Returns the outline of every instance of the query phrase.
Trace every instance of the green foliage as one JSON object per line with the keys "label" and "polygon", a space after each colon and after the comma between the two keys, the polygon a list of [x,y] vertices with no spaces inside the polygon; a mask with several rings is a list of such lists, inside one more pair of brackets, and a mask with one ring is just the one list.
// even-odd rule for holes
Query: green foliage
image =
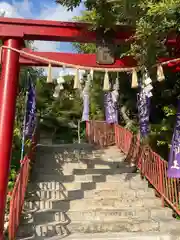
{"label": "green foliage", "polygon": [[116,1],[106,0],[100,0],[96,1],[88,0],[83,1],[77,0],[58,0],[56,1],[71,10],[75,7],[77,7],[82,1],[85,6],[87,10],[83,13],[83,17],[77,18],[81,21],[87,22],[91,22],[95,28],[104,27],[105,31],[109,29],[116,29],[115,25],[118,24],[123,25],[127,25],[135,29],[135,35],[134,42],[128,46],[130,46],[129,51],[124,51],[124,53],[133,55],[138,61],[139,65],[151,66],[156,62],[157,56],[166,54],[166,49],[164,49],[164,43],[168,32],[172,29],[176,31],[180,30],[180,0],[134,0],[130,1],[120,0]]}
{"label": "green foliage", "polygon": [[53,98],[53,92],[56,84],[52,84],[50,85],[46,83],[46,77],[42,76],[38,79],[36,87],[37,95],[37,103],[38,113],[41,119],[41,128],[47,131],[47,129],[54,134],[53,139],[56,143],[64,141],[65,142],[74,142],[77,137],[77,123],[80,118],[81,120],[82,112],[82,100],[80,95],[80,91],[73,89],[73,82],[74,76],[68,75],[63,78],[65,79],[64,88],[60,93],[58,98]]}
{"label": "green foliage", "polygon": [[[167,56],[174,53],[167,51],[164,44],[168,33],[172,30],[179,31],[180,23],[180,0],[160,0],[156,1],[152,0],[137,0],[127,1],[123,0],[115,1],[101,0],[97,1],[85,0],[83,2],[86,8],[80,17],[75,18],[76,21],[93,23],[92,24],[95,29],[101,26],[103,26],[105,30],[114,29],[116,24],[127,25],[135,29],[135,37],[133,42],[129,41],[116,47],[116,56],[123,56],[130,55],[137,59],[139,65],[148,67],[153,78],[155,81],[154,69],[150,68],[156,61],[159,56]],[[161,154],[162,157],[167,158],[175,122],[175,117],[177,105],[177,100],[180,90],[180,74],[176,73],[173,73],[166,69],[165,68],[166,81],[161,83],[154,82],[153,97],[151,103],[151,115],[150,120],[151,126],[150,143],[154,150]],[[136,101],[136,91],[130,88],[130,82],[131,76],[121,73],[119,77],[120,79],[120,119],[121,123],[134,132],[138,132],[138,121]],[[91,117],[96,119],[98,110],[101,110],[101,118],[103,115],[103,104],[98,100],[102,98],[102,79],[99,83],[99,87],[94,85],[91,90]],[[96,53],[96,44],[84,44],[76,43],[74,45],[78,52],[83,53]],[[61,1],[58,2],[71,9],[81,3],[81,1],[75,1],[71,0]],[[113,82],[116,76],[112,76],[112,80]],[[127,122],[131,122],[133,124],[127,124]]]}
{"label": "green foliage", "polygon": [[92,85],[90,89],[90,119],[99,120],[100,120],[104,119],[104,115],[103,100],[103,94],[102,87],[104,75],[101,73],[95,73],[94,76],[92,83]]}

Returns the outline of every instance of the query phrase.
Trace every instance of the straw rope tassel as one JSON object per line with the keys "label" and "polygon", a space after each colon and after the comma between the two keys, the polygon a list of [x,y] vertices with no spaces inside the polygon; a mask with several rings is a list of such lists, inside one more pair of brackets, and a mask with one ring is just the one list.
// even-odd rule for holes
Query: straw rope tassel
{"label": "straw rope tassel", "polygon": [[119,81],[119,73],[117,71],[117,76],[115,82],[116,90],[119,90],[120,86]]}
{"label": "straw rope tassel", "polygon": [[133,69],[132,74],[132,79],[131,88],[137,88],[138,86],[138,78],[136,69]]}
{"label": "straw rope tassel", "polygon": [[52,74],[52,68],[50,63],[48,67],[47,81],[45,82],[49,83],[53,83]]}
{"label": "straw rope tassel", "polygon": [[104,80],[103,89],[105,91],[109,91],[110,89],[110,85],[108,72],[106,71],[104,76]]}
{"label": "straw rope tassel", "polygon": [[158,65],[157,68],[157,81],[159,81],[160,82],[165,80],[164,72],[163,69],[162,65]]}
{"label": "straw rope tassel", "polygon": [[92,70],[91,68],[90,73],[91,78],[93,81],[94,72],[93,68]]}
{"label": "straw rope tassel", "polygon": [[79,76],[79,71],[77,68],[76,71],[74,79],[74,89],[80,89],[81,88]]}

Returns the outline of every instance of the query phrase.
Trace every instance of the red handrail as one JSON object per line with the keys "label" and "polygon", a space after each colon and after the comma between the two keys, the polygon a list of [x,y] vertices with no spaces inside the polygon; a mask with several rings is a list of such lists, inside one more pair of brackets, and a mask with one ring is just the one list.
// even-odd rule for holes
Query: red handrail
{"label": "red handrail", "polygon": [[16,234],[20,223],[20,219],[23,207],[25,195],[29,177],[30,164],[34,156],[34,152],[36,147],[35,135],[33,138],[29,153],[26,155],[21,163],[20,169],[16,179],[15,185],[12,192],[10,203],[9,222],[8,232],[10,240],[14,240],[16,238]]}
{"label": "red handrail", "polygon": [[115,124],[115,134],[116,144],[125,154],[130,155],[131,160],[135,162],[140,171],[142,175],[144,175],[149,182],[155,189],[159,194],[162,200],[162,204],[164,207],[164,201],[170,205],[178,215],[180,215],[179,196],[179,179],[171,178],[171,179],[167,177],[167,162],[163,159],[148,146],[142,147],[138,138],[132,134],[129,130]]}
{"label": "red handrail", "polygon": [[[142,146],[138,136],[133,135],[133,133],[119,125],[114,125],[114,131],[112,131],[112,125],[107,124],[104,122],[89,121],[86,126],[88,127],[88,132],[87,137],[89,142],[98,144],[99,146],[103,147],[112,145],[114,143],[120,150],[126,154],[126,161],[129,161],[135,163],[137,167],[140,171],[142,175],[146,178],[160,196],[162,200],[162,206],[164,206],[164,202],[170,205],[177,214],[180,215],[180,208],[179,203],[180,199],[179,194],[179,179],[171,178],[171,179],[167,177],[167,162],[163,159],[148,146]],[[109,138],[107,138],[107,135],[112,136]],[[111,135],[114,134],[114,137]]]}
{"label": "red handrail", "polygon": [[86,136],[90,144],[91,143],[97,145],[101,147],[105,147],[107,146],[114,145],[115,143],[114,125],[110,124],[105,123],[107,122],[101,121],[87,121],[86,124]]}

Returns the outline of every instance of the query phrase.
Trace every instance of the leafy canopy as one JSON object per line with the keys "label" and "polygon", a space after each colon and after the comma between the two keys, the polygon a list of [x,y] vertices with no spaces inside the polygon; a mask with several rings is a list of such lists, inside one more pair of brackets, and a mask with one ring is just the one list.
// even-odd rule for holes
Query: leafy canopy
{"label": "leafy canopy", "polygon": [[116,24],[128,25],[135,28],[135,41],[129,45],[130,47],[126,54],[131,54],[137,59],[139,64],[142,65],[150,66],[156,62],[157,56],[167,54],[167,52],[164,48],[164,43],[168,32],[173,29],[173,30],[178,31],[180,30],[180,0],[133,0],[129,1],[125,0],[87,0],[83,1],[79,0],[57,0],[57,3],[59,3],[71,10],[83,3],[87,11],[83,16],[83,21],[87,21],[93,23],[95,28],[102,27],[106,29],[114,29]]}

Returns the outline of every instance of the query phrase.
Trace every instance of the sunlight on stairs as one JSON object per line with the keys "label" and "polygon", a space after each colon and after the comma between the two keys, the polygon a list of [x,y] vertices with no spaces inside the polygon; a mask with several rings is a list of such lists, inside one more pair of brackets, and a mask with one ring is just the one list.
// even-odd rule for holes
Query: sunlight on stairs
{"label": "sunlight on stairs", "polygon": [[[110,147],[104,150],[95,150],[92,145],[84,144],[69,144],[65,145],[39,145],[33,170],[28,188],[21,224],[18,233],[18,239],[60,239],[65,238],[74,240],[79,239],[137,239],[158,239],[171,240],[180,239],[175,237],[180,235],[180,223],[176,220],[172,218],[172,211],[168,208],[162,208],[160,199],[155,197],[153,189],[149,188],[148,184],[145,180],[141,180],[139,173],[135,173],[134,168],[128,167],[124,161],[125,157],[116,147]],[[173,238],[167,235],[173,233]]]}

